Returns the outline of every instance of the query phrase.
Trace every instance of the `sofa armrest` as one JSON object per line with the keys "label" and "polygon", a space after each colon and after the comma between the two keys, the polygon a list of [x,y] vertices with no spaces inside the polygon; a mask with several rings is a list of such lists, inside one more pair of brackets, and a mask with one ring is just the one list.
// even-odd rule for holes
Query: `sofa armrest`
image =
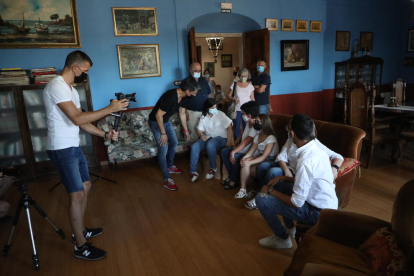
{"label": "sofa armrest", "polygon": [[303,273],[302,271],[301,276],[333,276],[331,275],[339,276],[357,276],[368,275],[366,274],[355,271],[343,269],[331,266],[319,264],[311,263],[307,263],[304,268]]}
{"label": "sofa armrest", "polygon": [[357,248],[373,234],[377,230],[383,227],[389,227],[390,223],[373,217],[352,212],[325,209],[321,211],[319,221],[313,228],[308,231],[309,234],[315,235],[349,247]]}

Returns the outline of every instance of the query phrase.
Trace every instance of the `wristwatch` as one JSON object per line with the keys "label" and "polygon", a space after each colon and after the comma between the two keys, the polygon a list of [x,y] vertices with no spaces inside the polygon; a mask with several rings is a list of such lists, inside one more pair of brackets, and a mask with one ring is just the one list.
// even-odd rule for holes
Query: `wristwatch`
{"label": "wristwatch", "polygon": [[273,187],[271,187],[267,190],[267,194],[269,194],[273,191]]}
{"label": "wristwatch", "polygon": [[339,171],[339,167],[336,165],[332,164],[331,167],[335,168],[337,171],[338,172]]}

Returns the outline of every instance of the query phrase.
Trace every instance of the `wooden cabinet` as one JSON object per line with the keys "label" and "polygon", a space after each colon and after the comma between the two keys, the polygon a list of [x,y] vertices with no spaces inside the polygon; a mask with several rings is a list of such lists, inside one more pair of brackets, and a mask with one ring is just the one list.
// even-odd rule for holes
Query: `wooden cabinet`
{"label": "wooden cabinet", "polygon": [[[46,113],[43,101],[43,90],[46,85],[23,85],[21,86],[0,86],[0,165],[4,166],[8,166],[12,165],[18,168],[22,176],[27,177],[37,177],[55,173],[56,169],[48,157],[46,151],[47,134]],[[90,169],[96,169],[100,166],[96,155],[97,141],[96,137],[80,130],[80,145],[88,162]],[[92,105],[90,89],[88,81],[83,83],[74,85],[79,94],[82,108],[86,111],[93,110]]]}
{"label": "wooden cabinet", "polygon": [[364,85],[368,95],[371,95],[373,86],[375,85],[377,91],[377,95],[380,93],[382,78],[383,59],[378,57],[364,56],[365,57],[352,58],[342,62],[335,62],[335,94],[333,116],[333,121],[341,123],[345,122],[345,99],[344,86],[350,87],[355,83],[360,83]]}

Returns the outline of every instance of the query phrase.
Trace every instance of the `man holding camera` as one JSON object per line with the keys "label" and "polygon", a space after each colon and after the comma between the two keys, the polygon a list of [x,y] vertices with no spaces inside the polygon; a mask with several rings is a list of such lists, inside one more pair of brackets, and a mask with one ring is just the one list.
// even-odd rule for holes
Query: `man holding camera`
{"label": "man holding camera", "polygon": [[91,186],[87,163],[80,147],[79,128],[91,134],[99,136],[105,139],[117,139],[118,133],[113,130],[106,132],[100,130],[91,123],[114,112],[125,110],[128,105],[128,100],[112,100],[109,106],[97,111],[87,112],[82,112],[78,92],[71,84],[85,81],[88,77],[87,73],[93,64],[89,56],[81,51],[74,51],[67,56],[64,68],[60,75],[51,80],[44,89],[43,94],[46,111],[48,132],[47,147],[47,153],[51,161],[56,165],[63,183],[69,195],[69,219],[76,243],[74,253],[75,257],[90,260],[98,260],[106,257],[106,252],[87,243],[86,239],[102,234],[102,228],[89,229],[84,226],[84,216],[88,196]]}

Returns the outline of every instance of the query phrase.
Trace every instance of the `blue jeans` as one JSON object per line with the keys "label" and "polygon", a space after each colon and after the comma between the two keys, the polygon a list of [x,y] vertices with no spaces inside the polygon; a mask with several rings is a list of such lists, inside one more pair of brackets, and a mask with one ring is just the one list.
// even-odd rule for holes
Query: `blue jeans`
{"label": "blue jeans", "polygon": [[266,105],[259,105],[259,114],[265,114],[267,115],[269,111],[269,104],[264,104]]}
{"label": "blue jeans", "polygon": [[206,141],[204,141],[200,139],[192,145],[191,149],[190,166],[190,173],[197,172],[197,168],[199,159],[199,155],[202,150],[206,149],[207,155],[209,159],[209,164],[210,168],[215,169],[217,168],[216,160],[217,150],[221,149],[226,146],[227,139],[219,136],[210,139]]}
{"label": "blue jeans", "polygon": [[169,179],[169,173],[168,169],[173,165],[174,157],[176,152],[176,148],[178,144],[178,142],[174,128],[171,122],[169,121],[164,124],[165,131],[168,138],[168,145],[164,146],[159,145],[158,141],[160,140],[161,136],[161,131],[156,121],[148,120],[149,126],[154,136],[158,149],[158,160],[164,179]]}
{"label": "blue jeans", "polygon": [[[258,182],[260,186],[260,188],[265,185],[266,185],[274,178],[278,176],[284,175],[283,171],[279,166],[278,162],[272,161],[264,161],[257,166],[256,171]],[[292,170],[290,170],[293,176],[295,175]]]}
{"label": "blue jeans", "polygon": [[47,150],[47,154],[50,159],[55,165],[60,175],[62,181],[68,193],[72,193],[84,190],[83,182],[91,181],[90,180],[87,163],[83,153],[80,147],[72,147],[58,150]]}
{"label": "blue jeans", "polygon": [[247,122],[245,122],[242,118],[242,113],[241,111],[237,111],[237,114],[236,119],[233,119],[234,129],[234,138],[235,140],[241,136],[241,123],[243,126],[243,130],[245,129]]}
{"label": "blue jeans", "polygon": [[[259,210],[273,232],[279,237],[285,237],[287,234],[277,215],[282,215],[284,223],[287,228],[292,228],[294,225],[294,221],[300,222],[306,224],[313,225],[317,223],[320,215],[320,209],[314,207],[306,202],[302,207],[298,209],[287,205],[273,196],[268,194],[267,197],[262,197],[260,194],[256,196],[256,204]],[[293,183],[281,181],[274,186],[274,189],[285,194],[292,195]]]}
{"label": "blue jeans", "polygon": [[238,153],[234,154],[234,159],[235,157],[236,163],[232,164],[229,159],[231,151],[235,148],[223,148],[221,152],[221,156],[224,164],[226,168],[231,182],[240,182],[240,161],[246,153]]}

